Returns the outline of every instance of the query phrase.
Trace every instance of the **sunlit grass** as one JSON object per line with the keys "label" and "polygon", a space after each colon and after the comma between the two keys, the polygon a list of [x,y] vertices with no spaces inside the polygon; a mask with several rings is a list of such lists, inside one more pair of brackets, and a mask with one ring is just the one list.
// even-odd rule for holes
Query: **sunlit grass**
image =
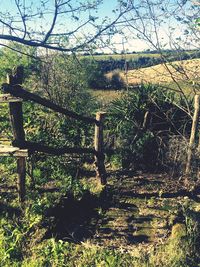
{"label": "sunlit grass", "polygon": [[92,96],[93,96],[98,99],[98,100],[102,106],[106,106],[107,105],[112,101],[116,99],[120,98],[123,92],[122,90],[91,90],[91,92]]}
{"label": "sunlit grass", "polygon": [[174,62],[165,64],[160,64],[155,66],[133,70],[128,71],[127,75],[123,77],[128,80],[129,85],[135,85],[145,83],[157,84],[164,87],[174,89],[178,91],[182,90],[186,93],[194,93],[199,90],[200,78],[200,59],[194,59],[190,60],[178,61]]}

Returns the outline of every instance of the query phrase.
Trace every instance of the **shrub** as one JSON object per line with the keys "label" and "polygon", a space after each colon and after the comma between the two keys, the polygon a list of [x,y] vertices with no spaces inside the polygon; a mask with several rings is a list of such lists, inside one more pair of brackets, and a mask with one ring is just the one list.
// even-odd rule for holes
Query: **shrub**
{"label": "shrub", "polygon": [[[110,135],[115,140],[114,147],[120,152],[123,167],[131,167],[153,171],[163,168],[167,169],[166,162],[166,153],[168,150],[168,142],[170,136],[182,133],[186,134],[190,129],[191,119],[185,112],[179,109],[178,105],[174,105],[173,102],[175,98],[173,94],[171,93],[164,94],[161,89],[151,85],[143,85],[137,88],[133,88],[122,96],[122,98],[113,101],[109,109],[109,121],[108,128],[109,133],[108,140]],[[186,122],[186,125],[182,122]]]}
{"label": "shrub", "polygon": [[85,80],[87,83],[89,88],[96,89],[103,89],[107,88],[107,80],[104,74],[106,73],[102,70],[102,69],[98,61],[93,60],[85,58],[84,57],[81,61],[81,63],[83,67],[85,75]]}
{"label": "shrub", "polygon": [[107,89],[114,89],[119,90],[125,88],[125,82],[119,70],[114,70],[114,71],[106,75],[107,81]]}

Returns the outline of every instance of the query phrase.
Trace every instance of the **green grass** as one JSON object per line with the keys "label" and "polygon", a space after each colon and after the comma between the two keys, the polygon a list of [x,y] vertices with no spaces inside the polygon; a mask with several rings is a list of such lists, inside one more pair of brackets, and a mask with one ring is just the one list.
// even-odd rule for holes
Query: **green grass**
{"label": "green grass", "polygon": [[[173,237],[171,234],[166,242],[155,246],[150,242],[147,247],[143,245],[124,247],[117,243],[117,238],[112,240],[114,246],[98,245],[90,238],[82,242],[73,243],[66,241],[60,240],[53,236],[44,240],[47,225],[51,226],[52,222],[45,217],[46,210],[50,207],[54,207],[65,193],[68,189],[68,181],[62,181],[62,184],[58,184],[60,190],[57,192],[40,194],[37,190],[31,191],[28,185],[27,190],[28,200],[24,206],[20,207],[17,198],[10,193],[6,197],[2,195],[0,199],[1,203],[0,222],[0,266],[11,267],[9,266],[20,267],[59,267],[63,266],[72,267],[154,267],[166,267],[170,266],[177,267],[189,267],[198,266],[195,262],[195,257],[193,257],[195,252],[194,247],[198,237],[198,220],[200,205],[187,199],[182,202],[179,198],[179,203],[182,207],[187,229],[186,234],[178,233],[173,230]],[[153,206],[165,206],[167,210],[171,200],[161,200],[151,199],[147,202],[146,200],[129,197],[126,201],[133,204],[137,205],[144,216],[148,215],[149,211],[147,205],[151,211]],[[83,179],[81,183],[74,184],[74,189],[79,197],[85,189],[89,188],[93,194],[99,195],[103,187],[94,178],[93,182],[87,179]],[[126,223],[127,213],[122,208],[122,213],[117,214],[116,220],[112,221],[112,224],[118,224]],[[21,210],[22,214],[20,216],[16,214],[10,215],[14,209]],[[16,181],[14,177],[8,177],[14,186]],[[115,215],[116,209],[111,209],[112,212],[111,217]],[[105,218],[105,212],[101,211],[101,218]],[[140,230],[137,234],[147,234]],[[146,225],[146,232],[149,228],[149,222]],[[5,171],[2,166],[2,176]],[[163,212],[158,210],[161,217]],[[3,204],[9,208],[4,208]],[[91,182],[89,187],[88,182]]]}
{"label": "green grass", "polygon": [[118,98],[120,98],[123,93],[123,91],[117,90],[92,90],[90,91],[92,95],[93,96],[98,99],[99,103],[100,101],[101,106],[106,106],[112,101]]}
{"label": "green grass", "polygon": [[181,91],[188,96],[193,96],[197,93],[195,92],[199,92],[199,88],[198,87],[200,86],[193,86],[191,82],[183,81],[179,81],[177,84],[173,82],[169,83],[163,86],[170,89],[173,91],[174,90],[178,92],[182,92]]}
{"label": "green grass", "polygon": [[[5,218],[1,218],[0,237],[0,266],[11,267],[9,266],[20,267],[44,267],[48,266],[57,267],[61,266],[74,267],[131,267],[167,267],[171,266],[178,267],[194,267],[198,266],[189,255],[190,255],[190,250],[189,239],[186,239],[185,234],[178,234],[168,238],[167,243],[158,245],[155,248],[151,243],[147,247],[141,246],[129,248],[129,249],[100,246],[93,243],[92,240],[87,240],[78,244],[70,243],[66,241],[58,240],[53,237],[42,241],[42,239],[45,229],[41,228],[41,224],[43,220],[42,216],[32,209],[26,209],[24,215],[23,219],[20,223],[16,217],[11,220]],[[195,221],[190,222],[195,224]]]}

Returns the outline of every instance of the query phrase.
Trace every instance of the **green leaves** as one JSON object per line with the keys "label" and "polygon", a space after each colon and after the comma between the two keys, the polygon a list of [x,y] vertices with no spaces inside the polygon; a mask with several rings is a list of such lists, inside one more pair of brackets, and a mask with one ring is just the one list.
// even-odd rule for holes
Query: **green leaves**
{"label": "green leaves", "polygon": [[195,21],[195,25],[199,27],[200,27],[200,18],[197,18]]}

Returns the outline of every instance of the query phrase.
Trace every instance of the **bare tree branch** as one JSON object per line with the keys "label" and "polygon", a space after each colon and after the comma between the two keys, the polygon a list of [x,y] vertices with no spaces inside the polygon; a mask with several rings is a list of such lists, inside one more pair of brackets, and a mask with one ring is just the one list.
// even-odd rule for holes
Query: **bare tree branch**
{"label": "bare tree branch", "polygon": [[[3,27],[0,33],[0,39],[7,41],[17,42],[21,44],[34,47],[38,47],[65,52],[74,52],[78,50],[82,50],[89,45],[93,43],[96,39],[99,39],[103,33],[105,37],[115,33],[108,30],[112,27],[130,10],[130,1],[128,0],[126,5],[118,4],[119,8],[115,10],[115,15],[113,12],[112,19],[105,18],[101,18],[97,15],[93,16],[93,11],[95,12],[100,4],[102,4],[103,0],[75,2],[72,0],[54,0],[54,6],[50,0],[41,1],[39,7],[33,2],[25,5],[25,0],[14,0],[13,9],[11,10],[2,9],[0,13],[0,23]],[[116,7],[118,1],[116,0]]]}

